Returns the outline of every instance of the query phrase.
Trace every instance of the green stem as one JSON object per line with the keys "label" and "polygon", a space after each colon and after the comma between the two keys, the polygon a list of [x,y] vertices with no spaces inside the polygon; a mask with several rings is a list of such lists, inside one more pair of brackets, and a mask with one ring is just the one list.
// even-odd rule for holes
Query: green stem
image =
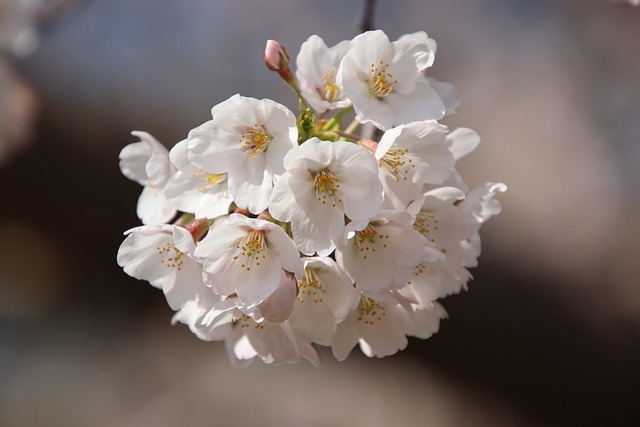
{"label": "green stem", "polygon": [[346,107],[340,111],[334,116],[323,126],[322,130],[330,130],[328,131],[334,130],[334,128],[340,125],[341,119],[345,114],[353,109],[353,104],[351,104]]}
{"label": "green stem", "polygon": [[333,139],[330,137],[341,137],[346,139],[352,142],[358,142],[361,138],[360,136],[356,135],[350,133],[337,130],[332,130],[328,131],[324,131],[319,135],[325,137],[325,139]]}
{"label": "green stem", "polygon": [[351,134],[354,133],[356,129],[360,126],[360,123],[354,119],[350,124],[344,131]]}

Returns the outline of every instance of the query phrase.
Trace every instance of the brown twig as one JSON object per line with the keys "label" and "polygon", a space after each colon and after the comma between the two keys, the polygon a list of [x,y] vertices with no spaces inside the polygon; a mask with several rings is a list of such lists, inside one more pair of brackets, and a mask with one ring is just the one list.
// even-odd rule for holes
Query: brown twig
{"label": "brown twig", "polygon": [[364,8],[363,12],[362,17],[359,23],[359,28],[361,32],[369,31],[375,29],[374,24],[374,16],[375,4],[377,0],[364,0]]}

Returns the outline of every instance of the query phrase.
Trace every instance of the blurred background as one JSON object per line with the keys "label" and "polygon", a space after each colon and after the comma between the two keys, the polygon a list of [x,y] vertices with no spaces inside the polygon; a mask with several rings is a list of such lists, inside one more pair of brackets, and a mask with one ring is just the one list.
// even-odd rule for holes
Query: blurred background
{"label": "blurred background", "polygon": [[210,117],[210,107],[237,93],[296,106],[293,93],[261,62],[265,41],[279,39],[294,57],[307,36],[317,33],[330,45],[355,36],[364,1],[324,0],[0,0],[0,347],[0,427],[59,426],[381,426],[639,426],[640,335],[640,8],[599,0],[378,0],[374,24],[394,39],[405,33],[426,30],[439,44],[432,76],[455,84],[463,104],[444,124],[475,128],[484,140],[477,150],[458,164],[460,172],[472,188],[486,181],[505,181],[510,191],[499,196],[504,212],[482,228],[483,252],[468,291],[442,301],[449,314],[438,334],[426,341],[411,339],[405,352],[380,360],[367,359],[357,350],[342,364],[323,351],[325,366],[317,370],[307,363],[273,368],[257,362],[244,369],[231,369],[221,343],[202,343],[183,326],[170,326],[171,312],[160,292],[124,274],[114,259],[124,231],[139,224],[134,210],[141,187],[120,175],[117,153],[133,139],[131,130],[146,130],[170,147]]}

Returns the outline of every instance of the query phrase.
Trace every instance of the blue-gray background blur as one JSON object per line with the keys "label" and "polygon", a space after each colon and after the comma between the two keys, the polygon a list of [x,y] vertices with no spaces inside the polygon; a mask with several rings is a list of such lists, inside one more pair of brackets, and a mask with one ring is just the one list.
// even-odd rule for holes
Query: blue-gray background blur
{"label": "blue-gray background blur", "polygon": [[458,166],[472,187],[489,180],[507,182],[510,192],[500,196],[504,212],[482,228],[483,254],[468,292],[443,300],[451,318],[443,322],[439,333],[428,341],[411,340],[407,350],[387,359],[369,360],[356,349],[345,363],[336,363],[324,352],[325,367],[316,369],[307,364],[271,368],[258,362],[245,369],[230,369],[221,343],[201,343],[182,326],[170,326],[171,313],[160,292],[125,275],[114,260],[124,230],[139,224],[134,211],[140,188],[119,174],[118,152],[133,140],[130,130],[147,130],[169,147],[210,117],[209,108],[234,94],[273,99],[294,108],[296,101],[286,86],[263,66],[262,53],[266,39],[278,39],[294,54],[310,34],[318,34],[330,45],[356,35],[362,1],[256,0],[75,0],[41,22],[39,48],[31,55],[11,63],[30,86],[36,112],[24,146],[0,167],[0,426],[318,426],[640,426],[637,404],[640,379],[640,224],[640,9],[598,0],[378,0],[374,24],[392,37],[424,29],[439,42],[433,76],[455,84],[463,101],[458,113],[444,121],[452,127],[469,126],[481,133],[483,144]]}

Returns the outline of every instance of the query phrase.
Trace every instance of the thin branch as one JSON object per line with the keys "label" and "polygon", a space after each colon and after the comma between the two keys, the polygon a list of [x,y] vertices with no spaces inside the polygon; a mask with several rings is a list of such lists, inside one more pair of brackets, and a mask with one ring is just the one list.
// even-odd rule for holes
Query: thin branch
{"label": "thin branch", "polygon": [[377,0],[364,0],[364,8],[363,12],[362,17],[358,25],[361,32],[369,31],[375,29],[374,24],[374,18],[375,4]]}

